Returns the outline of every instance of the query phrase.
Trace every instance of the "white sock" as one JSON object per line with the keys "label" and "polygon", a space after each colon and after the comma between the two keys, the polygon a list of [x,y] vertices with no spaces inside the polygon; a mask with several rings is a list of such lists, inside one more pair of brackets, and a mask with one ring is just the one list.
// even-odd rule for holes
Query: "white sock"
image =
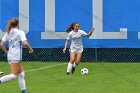
{"label": "white sock", "polygon": [[72,66],[72,67],[76,67],[76,63],[74,62]]}
{"label": "white sock", "polygon": [[19,85],[21,90],[26,90],[26,86],[24,76],[25,78],[25,74],[24,71],[22,72],[18,75],[18,79]]}
{"label": "white sock", "polygon": [[16,75],[12,74],[8,75],[6,75],[0,78],[1,83],[9,81],[16,78]]}
{"label": "white sock", "polygon": [[69,61],[67,68],[67,72],[70,72],[72,68],[72,65]]}

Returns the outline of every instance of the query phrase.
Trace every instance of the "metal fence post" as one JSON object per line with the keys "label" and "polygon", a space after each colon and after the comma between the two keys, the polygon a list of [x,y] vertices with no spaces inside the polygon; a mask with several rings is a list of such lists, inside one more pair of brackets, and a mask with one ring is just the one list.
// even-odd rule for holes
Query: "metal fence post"
{"label": "metal fence post", "polygon": [[98,51],[96,47],[95,49],[95,62],[99,61],[98,60]]}

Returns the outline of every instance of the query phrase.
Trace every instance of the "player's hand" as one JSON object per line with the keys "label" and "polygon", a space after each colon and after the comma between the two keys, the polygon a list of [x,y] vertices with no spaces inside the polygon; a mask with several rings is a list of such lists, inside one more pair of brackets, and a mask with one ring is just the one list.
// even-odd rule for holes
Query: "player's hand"
{"label": "player's hand", "polygon": [[92,32],[96,29],[94,28],[92,28],[91,31]]}
{"label": "player's hand", "polygon": [[63,50],[63,53],[65,53],[66,49],[65,47]]}
{"label": "player's hand", "polygon": [[33,49],[32,48],[29,52],[29,53],[33,53]]}
{"label": "player's hand", "polygon": [[8,52],[9,51],[5,51],[4,56],[7,56]]}

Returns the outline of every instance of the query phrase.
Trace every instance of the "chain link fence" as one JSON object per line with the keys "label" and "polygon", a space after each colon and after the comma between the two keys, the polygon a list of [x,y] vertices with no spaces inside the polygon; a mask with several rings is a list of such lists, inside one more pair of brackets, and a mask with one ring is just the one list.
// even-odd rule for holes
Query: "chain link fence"
{"label": "chain link fence", "polygon": [[[81,61],[84,62],[140,62],[140,49],[136,48],[96,48],[98,49],[94,48],[85,48],[82,55]],[[23,61],[29,61],[33,62],[35,61],[52,62],[68,62],[69,60],[69,52],[68,48],[65,54],[63,54],[62,50],[64,49],[60,48],[46,48],[48,49],[42,48],[34,48],[34,52],[33,54],[29,54],[27,49],[25,47],[23,50]],[[5,56],[2,50],[0,50],[0,60],[3,61],[7,61],[7,59],[6,54]]]}

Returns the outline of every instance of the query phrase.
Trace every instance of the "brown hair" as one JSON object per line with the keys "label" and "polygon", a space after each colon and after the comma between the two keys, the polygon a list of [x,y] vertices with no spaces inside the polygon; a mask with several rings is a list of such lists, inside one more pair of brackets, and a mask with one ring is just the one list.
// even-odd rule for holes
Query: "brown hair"
{"label": "brown hair", "polygon": [[12,18],[8,23],[6,29],[7,32],[9,33],[11,29],[17,27],[19,22],[17,18]]}
{"label": "brown hair", "polygon": [[74,28],[75,24],[80,24],[78,22],[74,22],[67,28],[66,32],[68,33],[71,32]]}

